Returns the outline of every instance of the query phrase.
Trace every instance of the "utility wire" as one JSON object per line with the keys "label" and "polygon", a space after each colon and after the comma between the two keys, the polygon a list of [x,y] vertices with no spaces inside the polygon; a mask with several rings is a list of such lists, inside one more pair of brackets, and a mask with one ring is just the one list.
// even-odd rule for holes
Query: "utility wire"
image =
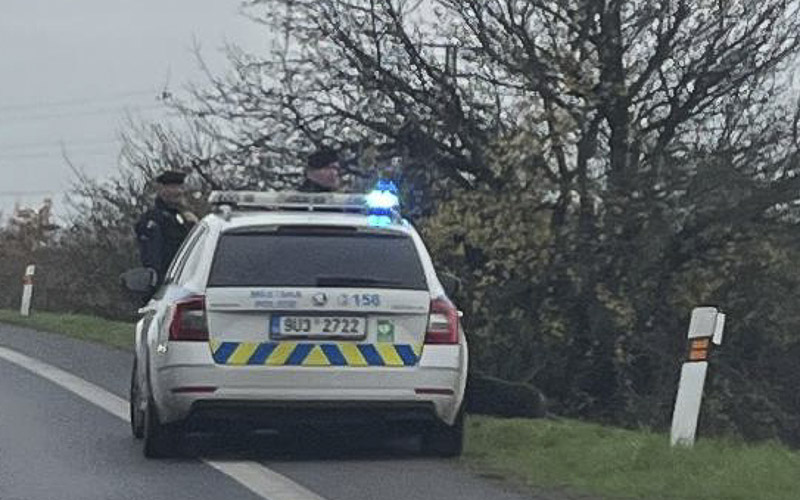
{"label": "utility wire", "polygon": [[28,150],[32,148],[37,149],[46,148],[57,148],[61,150],[62,146],[70,149],[75,147],[80,148],[98,145],[122,145],[121,139],[98,138],[92,139],[85,138],[77,140],[64,140],[53,142],[33,141],[25,143],[0,144],[0,156],[3,156],[5,152],[19,150]]}
{"label": "utility wire", "polygon": [[[22,116],[18,117],[12,116],[5,116],[8,125],[15,125],[20,122],[47,120],[57,118],[66,118],[92,116],[111,114],[118,114],[126,108],[130,108],[130,106],[119,108],[104,108],[88,111],[80,111],[57,113],[36,115]],[[159,109],[167,109],[161,104],[156,105],[138,106],[131,109],[136,112],[147,111]]]}
{"label": "utility wire", "polygon": [[[62,159],[63,157],[62,152],[49,152],[25,154],[0,156],[0,161],[14,161],[34,159]],[[79,151],[67,150],[66,153],[69,154],[73,153],[77,156],[93,156],[97,157],[102,156],[115,156],[119,154],[118,150],[107,150],[93,150]]]}
{"label": "utility wire", "polygon": [[63,191],[53,190],[35,190],[23,191],[25,190],[10,191],[0,191],[0,197],[6,197],[29,196],[35,196],[50,195],[59,194]]}
{"label": "utility wire", "polygon": [[78,98],[65,100],[36,102],[30,103],[0,106],[0,112],[58,107],[70,106],[95,103],[99,101],[105,101],[122,99],[130,97],[144,96],[148,95],[158,99],[160,91],[152,89],[150,90],[139,90],[119,93],[106,96],[99,96],[88,98]]}
{"label": "utility wire", "polygon": [[0,148],[0,158],[24,157],[55,153],[61,154],[63,152],[72,153],[70,152],[93,151],[118,151],[122,149],[122,144],[114,143],[103,144],[103,143],[93,145],[89,144],[85,145],[73,145],[62,143],[49,146],[51,147],[33,148],[7,152]]}

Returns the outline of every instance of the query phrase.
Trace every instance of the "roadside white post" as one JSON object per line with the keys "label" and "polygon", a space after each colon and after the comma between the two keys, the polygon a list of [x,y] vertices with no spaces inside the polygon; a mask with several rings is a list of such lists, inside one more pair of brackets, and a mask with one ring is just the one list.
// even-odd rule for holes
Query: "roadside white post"
{"label": "roadside white post", "polygon": [[20,312],[21,316],[29,316],[33,291],[33,279],[35,272],[35,265],[28,265],[23,278],[23,288]]}
{"label": "roadside white post", "polygon": [[708,368],[708,361],[712,343],[717,345],[721,345],[725,320],[725,315],[713,307],[698,307],[693,310],[688,334],[689,344],[688,360],[683,364],[673,415],[671,434],[671,446],[681,446],[690,447],[694,445],[698,419],[701,405],[704,386]]}

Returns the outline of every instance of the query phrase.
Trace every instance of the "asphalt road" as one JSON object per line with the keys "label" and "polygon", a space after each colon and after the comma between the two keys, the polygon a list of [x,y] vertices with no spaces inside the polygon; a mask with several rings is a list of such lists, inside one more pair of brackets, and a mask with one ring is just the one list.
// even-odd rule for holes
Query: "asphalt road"
{"label": "asphalt road", "polygon": [[[244,436],[236,440],[211,436],[197,436],[186,441],[183,458],[155,461],[143,459],[140,442],[133,439],[120,410],[114,414],[57,383],[36,373],[34,360],[12,362],[0,356],[0,500],[89,499],[249,499],[398,500],[519,500],[535,498],[514,491],[500,482],[474,476],[456,461],[417,457],[414,439],[380,443],[371,437],[326,438],[321,436]],[[132,357],[130,353],[65,337],[0,324],[0,346],[63,370],[100,388],[98,397],[117,403],[119,409],[127,395]],[[563,498],[547,495],[536,500]]]}

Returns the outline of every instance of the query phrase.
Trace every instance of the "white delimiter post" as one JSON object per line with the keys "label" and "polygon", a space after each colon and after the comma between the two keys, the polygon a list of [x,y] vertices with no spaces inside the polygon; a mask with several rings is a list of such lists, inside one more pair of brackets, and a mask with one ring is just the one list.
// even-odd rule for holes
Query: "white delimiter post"
{"label": "white delimiter post", "polygon": [[23,278],[23,290],[20,311],[21,316],[29,316],[33,290],[33,279],[35,272],[35,265],[28,265]]}
{"label": "white delimiter post", "polygon": [[671,446],[683,446],[690,447],[694,444],[698,419],[701,405],[704,385],[708,368],[708,359],[712,344],[721,345],[725,319],[725,315],[713,307],[700,307],[693,309],[688,335],[690,345],[688,359],[683,365],[673,414],[671,434]]}

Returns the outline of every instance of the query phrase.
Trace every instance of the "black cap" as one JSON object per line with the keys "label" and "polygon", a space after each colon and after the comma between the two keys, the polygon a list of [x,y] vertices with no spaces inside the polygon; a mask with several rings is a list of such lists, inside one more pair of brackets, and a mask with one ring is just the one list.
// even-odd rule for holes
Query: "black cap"
{"label": "black cap", "polygon": [[338,155],[333,149],[327,148],[322,148],[311,154],[308,159],[308,169],[314,170],[323,168],[339,160]]}
{"label": "black cap", "polygon": [[177,171],[167,171],[162,173],[155,178],[156,181],[161,184],[168,185],[183,184],[185,178],[187,174]]}

